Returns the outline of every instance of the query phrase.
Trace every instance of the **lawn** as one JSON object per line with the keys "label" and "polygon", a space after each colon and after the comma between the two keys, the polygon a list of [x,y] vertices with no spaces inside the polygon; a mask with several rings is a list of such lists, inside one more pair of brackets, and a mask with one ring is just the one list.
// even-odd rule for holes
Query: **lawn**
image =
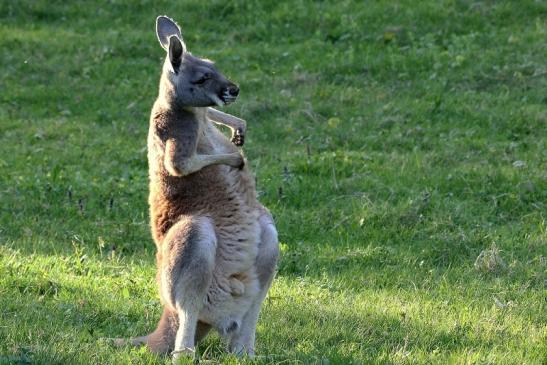
{"label": "lawn", "polygon": [[152,355],[145,349],[113,348],[105,338],[138,336],[153,329],[161,312],[155,281],[154,247],[148,226],[146,138],[150,108],[156,96],[164,52],[154,36],[155,16],[166,13],[180,22],[189,51],[216,61],[219,68],[241,86],[241,97],[225,110],[249,121],[244,151],[256,176],[261,201],[272,210],[278,226],[282,252],[277,277],[263,306],[257,334],[257,360],[239,359],[227,354],[218,335],[209,336],[198,348],[203,363],[316,364],[546,364],[547,355],[547,147],[547,3],[540,1],[429,0],[425,1],[197,1],[3,1],[0,11],[0,364],[170,364],[170,358]]}

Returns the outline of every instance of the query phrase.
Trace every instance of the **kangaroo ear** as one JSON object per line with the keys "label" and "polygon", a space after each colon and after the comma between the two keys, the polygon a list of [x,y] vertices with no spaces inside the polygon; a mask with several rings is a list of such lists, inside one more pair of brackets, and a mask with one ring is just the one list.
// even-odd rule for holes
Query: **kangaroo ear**
{"label": "kangaroo ear", "polygon": [[167,51],[169,44],[169,38],[172,36],[176,36],[182,41],[181,31],[179,26],[173,20],[166,16],[159,16],[156,20],[156,33],[159,41],[162,47]]}
{"label": "kangaroo ear", "polygon": [[183,53],[185,52],[183,44],[177,36],[173,35],[168,39],[168,47],[169,59],[171,63],[174,72],[177,73],[182,62]]}

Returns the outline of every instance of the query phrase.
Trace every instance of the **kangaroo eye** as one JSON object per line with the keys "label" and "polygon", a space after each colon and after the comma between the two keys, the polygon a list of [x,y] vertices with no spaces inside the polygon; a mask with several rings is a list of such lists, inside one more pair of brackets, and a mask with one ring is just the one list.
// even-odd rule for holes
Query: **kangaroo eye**
{"label": "kangaroo eye", "polygon": [[203,76],[194,82],[196,84],[202,84],[209,79],[210,79],[210,74],[206,73]]}

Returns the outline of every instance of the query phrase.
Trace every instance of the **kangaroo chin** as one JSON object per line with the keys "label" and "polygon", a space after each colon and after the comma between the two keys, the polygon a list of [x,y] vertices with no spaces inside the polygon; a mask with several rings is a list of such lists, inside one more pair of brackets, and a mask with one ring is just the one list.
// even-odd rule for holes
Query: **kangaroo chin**
{"label": "kangaroo chin", "polygon": [[[212,108],[234,102],[239,94],[239,87],[222,75],[211,61],[192,56],[186,49],[179,26],[168,17],[160,16],[156,22],[156,34],[161,45],[167,53],[160,82],[159,95],[152,109],[148,139],[148,154],[150,189],[149,200],[152,235],[156,245],[157,279],[163,312],[155,331],[148,335],[128,340],[132,345],[146,345],[151,351],[167,354],[172,353],[174,359],[183,356],[193,356],[197,342],[207,334],[210,329],[215,329],[226,340],[229,350],[239,355],[253,355],[257,322],[260,308],[273,279],[279,251],[276,228],[271,215],[258,201],[253,177],[236,145],[242,145],[246,125],[245,121]],[[212,123],[227,124],[233,131],[232,144]]]}

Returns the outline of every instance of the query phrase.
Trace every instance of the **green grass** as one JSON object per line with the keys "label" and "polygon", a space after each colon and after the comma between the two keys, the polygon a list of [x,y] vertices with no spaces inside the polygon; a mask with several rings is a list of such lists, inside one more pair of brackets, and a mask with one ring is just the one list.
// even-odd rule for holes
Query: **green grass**
{"label": "green grass", "polygon": [[[257,352],[264,357],[256,363],[517,364],[545,364],[547,351],[546,265],[547,137],[547,5],[541,1],[290,1],[106,1],[6,1],[0,2],[0,314],[0,363],[170,364],[169,358],[153,356],[144,349],[112,348],[101,338],[138,336],[154,328],[161,310],[155,285],[154,248],[148,228],[146,140],[149,111],[156,95],[163,53],[154,36],[154,18],[163,13],[178,19],[191,52],[214,59],[222,71],[241,85],[242,97],[226,110],[249,121],[245,152],[257,177],[261,201],[274,212],[283,248],[277,278],[263,307],[258,329]],[[219,336],[210,336],[199,348],[202,359],[234,364],[240,361],[226,354]],[[491,267],[477,258],[481,252],[497,256]]]}

